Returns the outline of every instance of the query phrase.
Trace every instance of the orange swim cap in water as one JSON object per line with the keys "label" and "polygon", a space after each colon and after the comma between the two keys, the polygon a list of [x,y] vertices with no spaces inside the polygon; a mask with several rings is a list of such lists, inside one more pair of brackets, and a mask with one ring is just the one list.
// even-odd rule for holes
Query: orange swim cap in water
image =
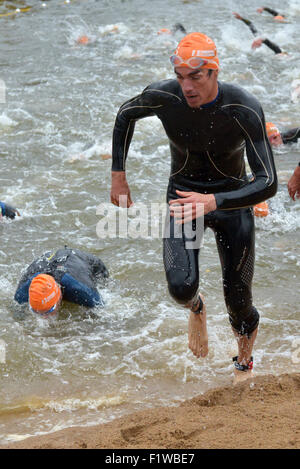
{"label": "orange swim cap in water", "polygon": [[160,35],[161,34],[172,34],[170,29],[164,28],[161,29],[156,33]]}
{"label": "orange swim cap in water", "polygon": [[269,122],[267,122],[266,125],[266,129],[268,137],[280,135],[280,133],[278,129],[273,123]]}
{"label": "orange swim cap in water", "polygon": [[42,314],[48,312],[51,308],[57,304],[61,297],[61,291],[60,287],[52,276],[45,274],[40,274],[32,279],[29,289],[29,304],[32,309],[36,312]]}
{"label": "orange swim cap in water", "polygon": [[285,20],[285,18],[283,16],[279,15],[275,16],[274,15],[274,20],[280,22],[284,22]]}
{"label": "orange swim cap in water", "polygon": [[254,215],[258,217],[266,217],[269,213],[269,209],[268,202],[264,201],[254,206]]}
{"label": "orange swim cap in water", "polygon": [[86,45],[89,43],[89,39],[88,36],[84,35],[85,36],[80,36],[77,40],[76,42],[79,44]]}
{"label": "orange swim cap in water", "polygon": [[174,53],[170,59],[174,67],[179,66],[184,66],[192,68],[202,68],[218,70],[219,68],[219,60],[217,56],[217,50],[214,41],[205,34],[195,32],[187,35],[180,41]]}

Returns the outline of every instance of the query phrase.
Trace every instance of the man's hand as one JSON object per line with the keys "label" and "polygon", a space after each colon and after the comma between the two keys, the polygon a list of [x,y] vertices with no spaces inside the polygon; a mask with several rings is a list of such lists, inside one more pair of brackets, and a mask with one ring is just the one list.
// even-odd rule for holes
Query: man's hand
{"label": "man's hand", "polygon": [[256,49],[260,47],[261,47],[263,40],[262,38],[257,38],[259,39],[255,39],[253,42],[251,47],[253,48],[251,49]]}
{"label": "man's hand", "polygon": [[288,191],[291,198],[295,201],[295,195],[296,197],[296,198],[300,198],[300,166],[297,166],[293,174],[288,182]]}
{"label": "man's hand", "polygon": [[112,171],[112,176],[111,197],[111,201],[114,205],[123,207],[124,208],[128,208],[134,204],[131,199],[130,190],[126,178],[125,171]]}
{"label": "man's hand", "polygon": [[241,15],[237,14],[239,13],[233,12],[233,14],[237,20],[238,19],[241,20],[242,19]]}
{"label": "man's hand", "polygon": [[203,194],[195,192],[188,192],[176,190],[176,192],[180,198],[169,201],[171,215],[176,219],[176,224],[182,224],[191,221],[212,211],[216,210],[217,207],[215,197],[213,194]]}

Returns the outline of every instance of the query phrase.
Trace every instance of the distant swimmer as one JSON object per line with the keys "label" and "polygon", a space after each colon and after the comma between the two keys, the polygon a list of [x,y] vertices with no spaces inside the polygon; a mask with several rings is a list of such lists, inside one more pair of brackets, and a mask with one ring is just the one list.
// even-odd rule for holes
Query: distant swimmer
{"label": "distant swimmer", "polygon": [[284,22],[286,19],[285,15],[281,14],[275,10],[271,8],[267,7],[260,7],[262,8],[258,8],[257,11],[259,13],[263,13],[264,11],[271,14],[273,16],[274,20],[280,22]]}
{"label": "distant swimmer", "polygon": [[20,304],[28,303],[31,310],[44,317],[52,316],[56,314],[63,299],[64,300],[80,305],[88,307],[103,306],[103,300],[97,289],[97,280],[107,278],[109,275],[108,271],[101,259],[91,254],[75,249],[65,247],[53,253],[49,252],[44,253],[41,257],[36,260],[27,268],[20,281],[15,294],[15,300]]}
{"label": "distant swimmer", "polygon": [[20,216],[20,215],[19,211],[15,208],[11,206],[6,203],[0,201],[0,220],[2,216],[8,218],[13,219],[17,216],[16,215]]}
{"label": "distant swimmer", "polygon": [[[279,146],[285,144],[296,143],[300,137],[300,127],[293,128],[289,130],[284,132],[280,132],[278,128],[271,122],[267,122],[266,125],[268,137],[270,142],[272,146]],[[293,174],[288,182],[288,191],[291,198],[295,201],[295,197],[300,199],[300,162],[295,169]]]}
{"label": "distant swimmer", "polygon": [[293,174],[289,180],[288,183],[288,191],[291,198],[295,201],[295,197],[298,198],[300,198],[300,161],[295,169]]}
{"label": "distant swimmer", "polygon": [[[276,54],[286,54],[278,45],[270,41],[269,39],[259,37],[253,41],[252,45],[252,49],[260,48],[262,44],[264,44],[268,47]],[[258,36],[258,31],[253,23],[249,20],[242,17],[237,13],[233,13],[234,17],[244,22],[250,29],[254,36]]]}
{"label": "distant swimmer", "polygon": [[90,38],[88,36],[84,35],[79,37],[78,38],[76,41],[77,44],[86,45],[90,43]]}
{"label": "distant swimmer", "polygon": [[266,124],[266,128],[269,141],[272,146],[278,146],[284,144],[296,143],[300,137],[300,127],[296,127],[288,130],[284,132],[280,132],[276,125],[271,122],[267,122]]}
{"label": "distant swimmer", "polygon": [[[125,102],[117,112],[113,135],[111,202],[115,205],[129,208],[133,203],[126,175],[126,161],[136,122],[140,119],[156,115],[161,121],[169,140],[171,156],[171,167],[167,196],[168,208],[163,246],[164,265],[170,294],[178,304],[190,310],[188,332],[190,349],[197,358],[208,356],[208,338],[206,322],[206,307],[203,295],[199,293],[199,255],[202,237],[202,229],[211,228],[214,233],[222,268],[224,297],[232,329],[238,344],[238,356],[234,358],[235,382],[251,377],[253,364],[252,351],[258,330],[259,314],[252,301],[252,282],[254,270],[255,246],[255,229],[252,206],[274,196],[277,190],[277,177],[271,148],[266,133],[263,109],[255,97],[237,85],[218,81],[219,63],[216,46],[213,40],[204,34],[195,32],[183,37],[170,59],[176,79],[163,80],[149,85],[138,95]],[[244,155],[245,148],[254,180],[250,182],[246,174]]]}
{"label": "distant swimmer", "polygon": [[174,34],[178,31],[179,31],[186,35],[187,34],[186,30],[182,24],[180,23],[176,23],[172,28],[172,29],[165,28],[161,28],[158,32],[158,34]]}

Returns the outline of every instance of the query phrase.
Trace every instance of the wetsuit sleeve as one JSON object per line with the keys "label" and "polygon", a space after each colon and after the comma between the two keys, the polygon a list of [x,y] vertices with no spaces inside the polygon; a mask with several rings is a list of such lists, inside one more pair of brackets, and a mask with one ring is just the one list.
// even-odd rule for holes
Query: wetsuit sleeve
{"label": "wetsuit sleeve", "polygon": [[262,41],[263,45],[264,44],[277,54],[281,53],[282,51],[282,50],[279,46],[272,42],[268,39],[267,38]]}
{"label": "wetsuit sleeve", "polygon": [[128,151],[133,134],[136,120],[154,115],[155,104],[151,98],[151,93],[145,93],[146,89],[143,93],[124,103],[119,110],[117,115],[113,132],[112,166],[112,171],[125,171],[125,163]]}
{"label": "wetsuit sleeve", "polygon": [[250,29],[253,34],[256,35],[258,32],[254,24],[249,20],[242,18],[241,17],[241,21],[243,21]]}
{"label": "wetsuit sleeve", "polygon": [[281,134],[282,138],[284,144],[292,143],[296,143],[300,137],[300,127],[296,128],[295,128]]}
{"label": "wetsuit sleeve", "polygon": [[15,293],[14,299],[20,304],[28,303],[29,299],[29,287],[33,278],[37,275],[39,274],[39,272],[23,281],[21,280],[19,284]]}
{"label": "wetsuit sleeve", "polygon": [[272,150],[267,137],[265,127],[265,121],[262,109],[256,101],[251,106],[239,105],[241,110],[232,116],[240,128],[245,138],[247,158],[253,175],[253,180],[241,188],[233,191],[219,193],[215,194],[216,201],[218,209],[235,209],[249,207],[261,202],[275,195],[277,190],[277,177]]}
{"label": "wetsuit sleeve", "polygon": [[273,15],[274,16],[278,16],[279,14],[278,12],[268,7],[263,7],[263,10]]}
{"label": "wetsuit sleeve", "polygon": [[63,299],[70,302],[88,307],[93,307],[98,305],[103,306],[104,304],[103,300],[98,291],[89,287],[73,278],[70,274],[66,273],[62,278],[60,283],[63,288]]}

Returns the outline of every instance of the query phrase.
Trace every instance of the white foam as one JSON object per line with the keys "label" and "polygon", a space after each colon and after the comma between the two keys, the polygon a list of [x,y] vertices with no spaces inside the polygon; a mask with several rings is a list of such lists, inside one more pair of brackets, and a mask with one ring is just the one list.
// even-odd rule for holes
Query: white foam
{"label": "white foam", "polygon": [[2,113],[0,116],[0,126],[4,128],[6,127],[10,127],[18,125],[17,124],[17,122],[16,122],[5,114],[6,113]]}

